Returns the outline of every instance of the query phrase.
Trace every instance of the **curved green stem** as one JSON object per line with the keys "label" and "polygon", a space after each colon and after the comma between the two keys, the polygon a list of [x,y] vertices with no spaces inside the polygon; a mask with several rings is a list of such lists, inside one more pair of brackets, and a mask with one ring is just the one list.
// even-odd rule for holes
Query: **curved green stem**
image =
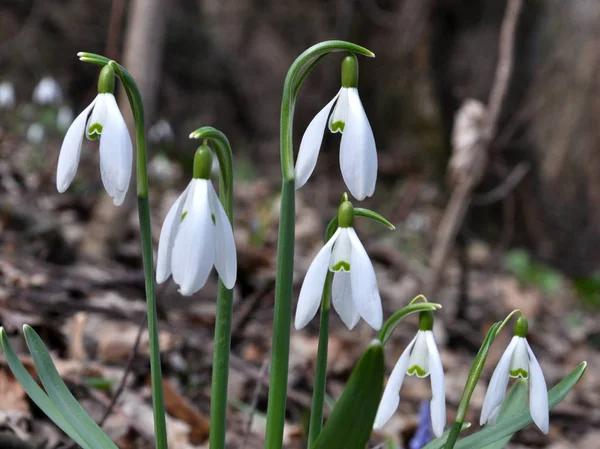
{"label": "curved green stem", "polygon": [[[226,288],[219,278],[214,344],[212,375],[210,426],[210,436],[209,447],[213,449],[225,449],[227,400],[227,393],[232,325],[233,301],[233,291]],[[233,167],[231,147],[225,135],[221,132],[211,127],[203,127],[190,134],[190,138],[203,139],[213,143],[220,167],[219,190],[219,197],[233,227]]]}
{"label": "curved green stem", "polygon": [[271,365],[270,384],[268,403],[265,448],[272,449],[281,449],[282,445],[286,403],[291,319],[291,305],[293,282],[295,215],[295,187],[293,137],[292,127],[296,97],[303,82],[311,71],[326,54],[335,51],[346,51],[369,56],[374,56],[372,52],[362,47],[343,41],[328,41],[313,46],[300,55],[291,66],[285,79],[282,100],[280,126],[280,148],[282,172],[282,183],[279,230],[278,235],[277,266]]}
{"label": "curved green stem", "polygon": [[420,312],[430,311],[434,311],[442,307],[440,304],[427,302],[416,304],[412,303],[397,311],[385,322],[377,338],[384,344],[388,341],[397,325],[405,318],[409,315]]}
{"label": "curved green stem", "polygon": [[167,438],[160,354],[158,325],[154,279],[154,271],[150,211],[148,191],[146,143],[143,102],[138,88],[131,74],[124,67],[109,59],[92,53],[79,53],[80,60],[100,66],[111,64],[124,87],[133,112],[136,129],[136,171],[138,207],[146,297],[149,334],[149,346],[151,370],[151,379],[156,445],[157,449],[168,449]]}

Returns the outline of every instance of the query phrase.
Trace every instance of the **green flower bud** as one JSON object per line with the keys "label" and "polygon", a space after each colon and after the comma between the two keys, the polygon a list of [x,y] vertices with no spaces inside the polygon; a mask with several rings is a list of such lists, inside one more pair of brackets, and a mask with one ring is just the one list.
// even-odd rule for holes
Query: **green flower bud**
{"label": "green flower bud", "polygon": [[528,323],[527,319],[522,316],[520,316],[517,320],[515,324],[514,331],[514,335],[519,337],[526,338],[526,337],[528,333]]}
{"label": "green flower bud", "polygon": [[434,319],[434,315],[432,311],[423,311],[419,313],[419,330],[424,331],[430,331],[433,329]]}
{"label": "green flower bud", "polygon": [[353,54],[348,54],[342,62],[341,77],[342,87],[347,88],[356,88],[358,84],[358,62],[357,57]]}
{"label": "green flower bud", "polygon": [[213,157],[211,149],[205,145],[201,145],[197,150],[194,157],[193,174],[194,179],[210,179],[211,174]]}
{"label": "green flower bud", "polygon": [[98,81],[98,93],[100,94],[107,93],[114,94],[115,82],[115,73],[113,68],[110,64],[106,64],[102,69],[99,76]]}

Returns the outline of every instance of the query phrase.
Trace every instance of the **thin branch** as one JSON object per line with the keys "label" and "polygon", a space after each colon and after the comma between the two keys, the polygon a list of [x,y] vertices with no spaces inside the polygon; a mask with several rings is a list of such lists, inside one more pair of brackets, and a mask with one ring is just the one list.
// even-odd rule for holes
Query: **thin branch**
{"label": "thin branch", "polygon": [[[455,186],[439,227],[431,258],[431,277],[427,287],[429,296],[433,296],[437,290],[445,262],[470,205],[473,191],[485,173],[489,149],[497,131],[499,118],[508,89],[513,68],[514,44],[519,15],[522,7],[522,0],[508,0],[500,31],[498,61],[485,118],[478,135],[471,146],[465,149],[468,163],[458,167],[457,173],[454,173]],[[453,151],[457,151],[456,146]]]}

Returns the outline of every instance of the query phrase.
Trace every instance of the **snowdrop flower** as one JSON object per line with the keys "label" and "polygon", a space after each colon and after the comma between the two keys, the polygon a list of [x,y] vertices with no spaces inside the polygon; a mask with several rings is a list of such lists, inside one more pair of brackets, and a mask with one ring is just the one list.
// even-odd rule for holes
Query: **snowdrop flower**
{"label": "snowdrop flower", "polygon": [[339,207],[338,218],[338,228],[331,238],[320,251],[310,265],[300,292],[295,319],[295,329],[301,329],[314,317],[321,303],[322,294],[328,271],[333,272],[332,293],[333,306],[343,321],[349,329],[353,329],[361,317],[373,328],[377,330],[381,328],[382,322],[382,307],[375,272],[371,262],[353,227],[354,212],[352,204],[348,201],[343,201]]}
{"label": "snowdrop flower", "polygon": [[326,124],[332,133],[342,132],[340,148],[340,165],[343,178],[351,194],[359,201],[374,193],[377,174],[377,156],[374,136],[364,110],[357,90],[358,74],[358,63],[355,55],[350,54],[344,59],[342,65],[342,87],[338,93],[313,119],[307,128],[302,138],[295,168],[295,185],[297,190],[305,184],[315,168]]}
{"label": "snowdrop flower", "polygon": [[4,109],[8,110],[12,109],[15,105],[15,92],[13,84],[10,82],[7,81],[0,83],[0,109]]}
{"label": "snowdrop flower", "polygon": [[514,335],[493,373],[488,388],[481,411],[480,424],[489,423],[493,424],[497,418],[503,403],[508,383],[510,377],[527,379],[529,386],[529,398],[531,415],[533,420],[543,433],[548,433],[549,422],[548,391],[542,370],[526,339],[528,328],[528,321],[522,316],[516,321]]}
{"label": "snowdrop flower", "polygon": [[64,193],[74,179],[78,167],[84,133],[89,140],[99,140],[101,178],[106,191],[113,199],[114,204],[118,206],[123,203],[130,181],[132,166],[132,144],[126,124],[117,105],[114,95],[114,69],[109,65],[105,65],[100,74],[98,85],[98,95],[86,109],[78,115],[67,131],[61,147],[58,163],[56,184],[59,192]]}
{"label": "snowdrop flower", "polygon": [[419,331],[402,354],[391,374],[383,394],[375,419],[374,428],[379,429],[385,425],[397,409],[400,399],[399,393],[406,374],[424,378],[430,375],[431,381],[432,397],[430,405],[430,413],[433,433],[437,438],[443,433],[446,422],[446,406],[445,397],[444,374],[439,352],[437,348],[432,330],[433,326],[433,312],[420,312],[419,321]]}
{"label": "snowdrop flower", "polygon": [[62,131],[67,130],[73,121],[73,110],[68,106],[64,105],[59,108],[56,119],[56,125],[58,129]]}
{"label": "snowdrop flower", "polygon": [[62,100],[62,92],[60,87],[57,81],[53,78],[49,76],[45,76],[41,80],[34,90],[33,97],[34,102],[40,105],[48,105],[58,103]]}
{"label": "snowdrop flower", "polygon": [[43,141],[45,135],[45,131],[43,125],[39,123],[33,123],[28,127],[26,135],[27,139],[30,143],[38,145]]}
{"label": "snowdrop flower", "polygon": [[172,273],[174,282],[178,284],[180,293],[185,296],[191,295],[203,287],[214,265],[224,285],[230,290],[236,282],[237,270],[236,248],[231,224],[210,180],[210,175],[212,164],[212,152],[207,146],[201,146],[196,153],[194,161],[194,177],[182,194],[176,200],[169,211],[163,224],[159,240],[156,274],[156,280],[159,284],[167,280]]}

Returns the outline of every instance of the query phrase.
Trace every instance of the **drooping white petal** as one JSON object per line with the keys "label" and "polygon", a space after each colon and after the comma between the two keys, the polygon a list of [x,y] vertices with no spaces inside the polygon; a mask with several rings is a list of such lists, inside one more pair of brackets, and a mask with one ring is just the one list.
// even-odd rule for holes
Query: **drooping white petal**
{"label": "drooping white petal", "polygon": [[295,167],[295,188],[299,189],[307,182],[315,167],[322,142],[325,128],[330,111],[333,105],[340,95],[339,91],[334,97],[313,119],[308,126],[302,138]]}
{"label": "drooping white petal", "polygon": [[329,261],[331,256],[332,248],[340,233],[339,227],[332,237],[319,252],[311,264],[307,272],[302,285],[298,301],[295,319],[295,325],[296,329],[301,329],[306,326],[311,319],[315,316],[320,304],[324,285],[328,270]]}
{"label": "drooping white petal", "polygon": [[77,170],[80,158],[82,142],[85,131],[86,122],[91,109],[95,106],[96,98],[90,105],[81,112],[69,128],[64,138],[60,151],[57,169],[57,178],[56,180],[57,190],[62,193],[67,190],[74,178]]}
{"label": "drooping white petal", "polygon": [[342,87],[340,91],[338,100],[335,105],[328,121],[328,127],[331,132],[334,133],[338,132],[343,133],[345,127],[346,119],[348,112],[349,105],[348,94],[349,89]]}
{"label": "drooping white petal", "polygon": [[332,300],[334,308],[346,326],[351,330],[356,326],[361,316],[355,306],[352,295],[351,280],[351,273],[341,271],[333,274],[332,291]]}
{"label": "drooping white petal", "polygon": [[131,139],[125,122],[120,112],[114,96],[111,94],[99,94],[99,97],[104,95],[107,109],[106,117],[103,126],[102,133],[100,139],[100,160],[101,176],[103,184],[107,192],[113,199],[113,203],[118,206],[122,204],[128,189],[131,176],[133,152]]}
{"label": "drooping white petal", "polygon": [[530,409],[531,415],[535,423],[543,433],[547,434],[549,429],[549,421],[548,392],[546,382],[540,365],[526,339],[525,342],[529,356],[529,393]]}
{"label": "drooping white petal", "polygon": [[232,227],[228,217],[214,189],[213,185],[209,181],[208,185],[210,206],[215,222],[215,267],[223,283],[228,289],[232,289],[235,284],[237,275],[237,259],[235,243]]}
{"label": "drooping white petal", "polygon": [[529,355],[528,355],[526,339],[522,337],[518,342],[515,348],[511,361],[509,368],[509,373],[510,377],[516,378],[520,377],[528,380],[529,374]]}
{"label": "drooping white petal", "polygon": [[416,341],[416,336],[406,348],[397,362],[389,378],[378,409],[374,423],[374,429],[380,429],[388,422],[398,407],[400,399],[399,393],[408,367],[410,353]]}
{"label": "drooping white petal", "polygon": [[195,178],[188,194],[188,200],[191,194],[190,205],[179,227],[174,243],[172,253],[172,268],[173,280],[179,285],[181,295],[190,296],[204,286],[214,262],[215,252],[215,232],[212,220],[208,197],[208,180]]}
{"label": "drooping white petal", "polygon": [[341,138],[340,155],[340,165],[343,178],[352,195],[359,201],[374,193],[377,175],[377,155],[374,136],[361,102],[356,88],[348,88],[348,111],[344,131]]}
{"label": "drooping white petal", "polygon": [[517,344],[520,337],[514,336],[500,359],[493,373],[483,402],[480,420],[480,425],[485,424],[491,418],[492,414],[503,402],[509,379],[509,368],[512,357]]}
{"label": "drooping white petal", "polygon": [[429,349],[426,335],[427,335],[426,331],[419,330],[417,334],[414,348],[410,356],[407,374],[410,375],[415,375],[420,378],[425,378],[430,374],[429,359]]}
{"label": "drooping white petal", "polygon": [[159,284],[167,280],[171,273],[171,266],[172,250],[176,235],[182,220],[182,213],[185,200],[190,192],[193,181],[191,181],[181,195],[179,196],[171,207],[165,219],[160,233],[158,249],[156,272],[156,282]]}
{"label": "drooping white petal", "polygon": [[348,231],[351,228],[339,228],[340,232],[338,237],[333,247],[329,265],[329,270],[334,272],[343,271],[351,271],[351,261],[352,245],[349,238]]}
{"label": "drooping white petal", "polygon": [[351,279],[353,298],[357,309],[361,316],[370,326],[376,330],[380,330],[382,323],[382,307],[375,272],[372,264],[362,244],[353,228],[348,228],[348,233],[352,245],[351,264]]}
{"label": "drooping white petal", "polygon": [[433,432],[437,438],[443,433],[446,422],[446,404],[445,395],[444,374],[440,356],[432,331],[425,331],[428,348],[430,376],[431,380],[432,398],[430,405],[431,420]]}

